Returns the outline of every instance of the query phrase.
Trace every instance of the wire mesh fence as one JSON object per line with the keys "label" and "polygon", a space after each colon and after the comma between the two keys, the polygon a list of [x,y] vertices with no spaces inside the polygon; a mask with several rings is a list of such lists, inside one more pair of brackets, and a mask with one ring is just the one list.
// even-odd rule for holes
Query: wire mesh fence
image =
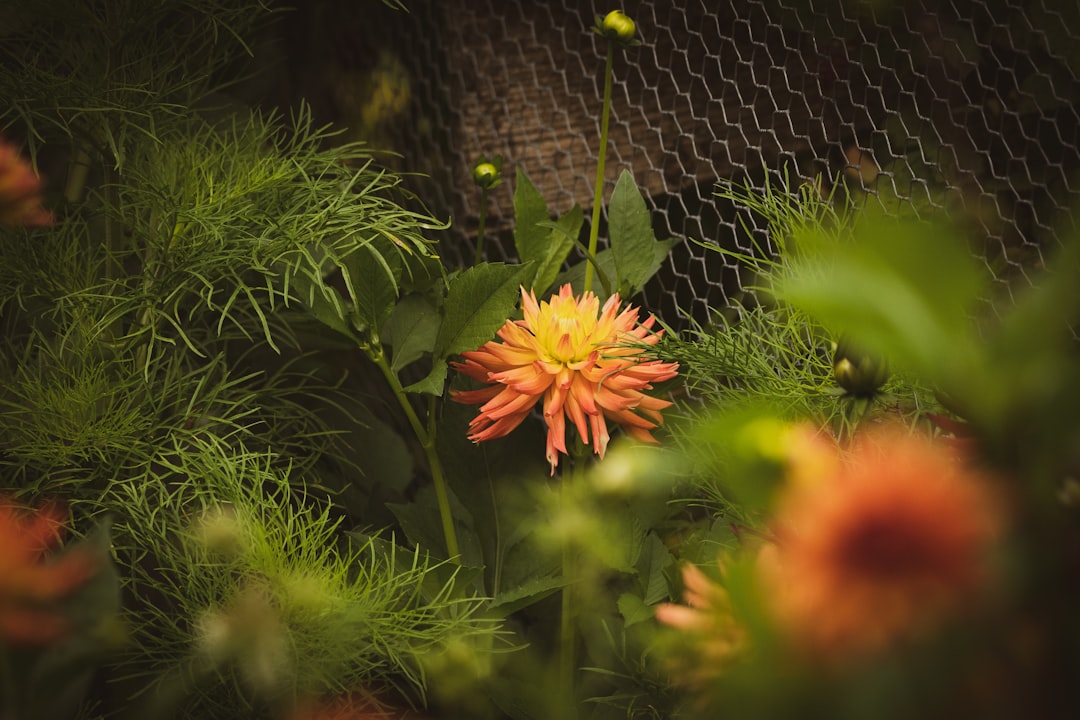
{"label": "wire mesh fence", "polygon": [[[718,180],[760,189],[786,176],[795,182],[843,183],[857,203],[876,203],[889,212],[945,211],[962,223],[977,253],[1006,292],[1044,262],[1044,251],[1065,241],[1070,210],[1080,197],[1080,2],[1047,0],[848,1],[789,0],[628,0],[622,7],[638,24],[642,46],[617,54],[605,193],[623,169],[631,171],[654,211],[657,235],[683,238],[645,293],[644,304],[678,327],[678,308],[699,320],[734,303],[745,292],[736,262],[693,241],[750,251],[752,243],[744,228],[765,242],[765,224],[713,195]],[[409,13],[379,9],[333,0],[322,4],[320,43],[339,66],[326,111],[357,124],[402,153],[400,167],[426,176],[414,178],[415,189],[432,211],[455,220],[444,253],[452,260],[467,254],[477,227],[479,195],[469,176],[478,157],[502,154],[508,179],[520,167],[558,213],[591,201],[599,137],[605,43],[590,31],[595,17],[613,8],[596,0],[453,0],[409,2]],[[488,257],[512,257],[512,181],[490,196]],[[378,107],[349,105],[353,97],[383,97]]]}

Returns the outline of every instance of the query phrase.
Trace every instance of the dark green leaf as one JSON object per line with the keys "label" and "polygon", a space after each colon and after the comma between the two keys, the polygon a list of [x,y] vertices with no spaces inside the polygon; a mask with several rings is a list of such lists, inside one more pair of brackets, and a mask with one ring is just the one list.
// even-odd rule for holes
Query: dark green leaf
{"label": "dark green leaf", "polygon": [[851,240],[839,240],[823,231],[809,230],[796,239],[801,247],[814,249],[795,261],[789,275],[780,282],[779,297],[806,311],[832,331],[847,333],[869,351],[916,372],[932,382],[946,379],[942,375],[965,375],[976,368],[977,344],[973,340],[969,318],[982,287],[982,273],[962,242],[942,228],[920,223],[882,219],[860,224]]}
{"label": "dark green leaf", "polygon": [[441,318],[434,304],[424,296],[416,295],[407,295],[398,302],[383,329],[383,341],[393,348],[391,367],[395,373],[434,349]]}
{"label": "dark green leaf", "polygon": [[612,513],[603,519],[602,540],[591,549],[598,560],[608,567],[619,572],[636,573],[635,566],[642,551],[645,537],[644,529],[636,518],[628,513]]}
{"label": "dark green leaf", "polygon": [[355,342],[359,342],[359,337],[347,319],[348,311],[340,294],[321,279],[315,280],[304,274],[296,274],[291,281],[301,301],[315,319],[327,327]]}
{"label": "dark green leaf", "polygon": [[520,261],[524,263],[531,261],[542,261],[548,254],[547,247],[550,230],[539,225],[539,223],[549,221],[550,215],[543,197],[519,167],[516,172],[516,183],[514,195],[514,242]]}
{"label": "dark green leaf", "polygon": [[522,277],[532,267],[489,263],[482,263],[466,270],[451,281],[446,302],[445,316],[440,327],[433,355],[436,360],[443,360],[454,354],[474,350],[493,338],[497,330],[513,315],[518,299]]}
{"label": "dark green leaf", "polygon": [[[633,288],[630,295],[623,292],[619,295],[624,301],[643,286],[659,269],[664,260],[677,240],[672,238],[666,240],[653,242],[651,248],[652,258],[649,266],[639,285]],[[570,282],[575,289],[579,289],[583,286],[585,265],[589,261],[582,261],[563,272],[556,278],[555,285],[559,286]],[[616,270],[614,252],[609,249],[597,252],[597,262],[604,274],[614,279]],[[594,285],[593,290],[602,303],[607,299],[607,295],[599,285]]]}
{"label": "dark green leaf", "polygon": [[[559,274],[554,283],[555,287],[560,287],[569,282],[579,294],[584,283],[585,266],[589,262],[585,260],[572,266],[565,271]],[[597,263],[606,276],[610,278],[615,278],[615,265],[614,256],[611,250],[607,249],[598,252],[596,256]],[[607,294],[599,284],[593,286],[593,291],[602,303],[607,300]]]}
{"label": "dark green leaf", "polygon": [[521,491],[530,478],[546,476],[548,467],[543,455],[545,426],[542,422],[526,421],[506,437],[492,442],[474,443],[468,439],[468,425],[478,412],[475,406],[452,402],[443,404],[438,422],[437,447],[448,483],[458,498],[470,509],[476,533],[483,548],[489,594],[496,594],[502,588],[515,586],[526,580],[557,572],[560,561],[556,553],[538,551],[535,528],[535,504]]}
{"label": "dark green leaf", "polygon": [[445,382],[448,370],[448,365],[445,359],[434,359],[433,366],[429,374],[422,379],[403,388],[406,392],[426,394],[440,396],[443,394]]}
{"label": "dark green leaf", "polygon": [[617,607],[624,620],[625,626],[629,627],[637,623],[651,619],[653,616],[653,610],[638,596],[630,593],[624,593],[617,599]]}
{"label": "dark green leaf", "polygon": [[654,248],[656,241],[647,207],[629,171],[624,170],[619,177],[611,198],[608,211],[609,221],[610,247],[613,252],[616,270],[615,284],[622,296],[628,297],[643,287],[645,282],[654,270],[650,272],[654,262]]}
{"label": "dark green leaf", "polygon": [[[412,503],[391,503],[387,505],[398,520],[410,543],[426,551],[430,551],[442,558],[448,557],[434,486],[428,485],[420,490]],[[472,519],[468,510],[461,504],[453,493],[449,491],[449,500],[456,534],[459,542],[461,555],[461,564],[475,567],[482,565],[482,553],[472,527]]]}
{"label": "dark green leaf", "polygon": [[[669,550],[655,533],[649,533],[645,539],[644,547],[636,565],[638,576],[643,593],[642,599],[645,604],[652,605],[668,598],[669,592],[665,572],[676,560]],[[627,619],[628,625],[631,620]]]}
{"label": "dark green leaf", "polygon": [[486,683],[485,692],[499,710],[512,720],[546,720],[552,716],[547,710],[552,704],[551,693],[546,690],[546,684],[534,681],[527,682],[510,677],[503,677],[496,683]]}
{"label": "dark green leaf", "polygon": [[414,465],[413,457],[405,440],[396,430],[377,416],[374,412],[363,406],[359,406],[353,409],[358,423],[352,427],[349,437],[351,447],[364,448],[363,452],[358,454],[356,461],[366,477],[374,479],[382,490],[402,495],[413,477]]}
{"label": "dark green leaf", "polygon": [[551,576],[532,578],[513,588],[498,594],[491,603],[491,608],[498,608],[502,612],[508,614],[529,606],[549,596],[567,584],[560,575],[551,575]]}
{"label": "dark green leaf", "polygon": [[375,245],[366,245],[358,248],[343,261],[341,267],[346,284],[354,304],[354,324],[358,331],[372,335],[377,339],[380,328],[393,311],[398,292],[398,281],[401,270],[401,257],[392,250],[381,252]]}
{"label": "dark green leaf", "polygon": [[531,286],[540,295],[546,294],[559,272],[567,257],[577,242],[584,220],[584,214],[580,206],[575,205],[571,210],[554,222],[542,222],[537,226],[549,230],[542,257],[535,258],[538,264]]}

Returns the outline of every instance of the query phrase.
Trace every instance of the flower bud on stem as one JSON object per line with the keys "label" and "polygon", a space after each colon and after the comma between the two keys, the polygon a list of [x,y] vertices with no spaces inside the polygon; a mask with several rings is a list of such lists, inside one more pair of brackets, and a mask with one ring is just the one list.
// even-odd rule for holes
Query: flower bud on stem
{"label": "flower bud on stem", "polygon": [[612,10],[602,18],[596,15],[596,23],[593,31],[612,42],[624,48],[635,46],[641,44],[636,38],[636,23],[628,16],[620,10]]}
{"label": "flower bud on stem", "polygon": [[497,156],[491,162],[482,157],[473,168],[472,175],[474,182],[481,190],[481,197],[479,213],[478,234],[475,249],[474,264],[481,262],[483,254],[488,204],[488,192],[501,184],[501,168],[502,160],[501,156]]}
{"label": "flower bud on stem", "polygon": [[[614,44],[609,44],[607,52],[604,76],[604,85],[602,111],[600,144],[598,152],[598,161],[588,247],[588,253],[591,257],[595,257],[597,250],[600,217],[602,208],[606,153],[608,138],[614,54]],[[583,292],[590,292],[592,288],[594,269],[591,262],[586,264],[584,278]]]}
{"label": "flower bud on stem", "polygon": [[[613,10],[602,18],[597,16],[593,31],[608,40],[608,46],[605,65],[600,144],[588,249],[588,257],[595,257],[597,250],[599,226],[603,195],[604,174],[609,125],[614,55],[616,46],[624,49],[641,44],[636,38],[636,23],[620,10]],[[594,272],[593,264],[589,261],[585,268],[583,292],[591,291]]]}

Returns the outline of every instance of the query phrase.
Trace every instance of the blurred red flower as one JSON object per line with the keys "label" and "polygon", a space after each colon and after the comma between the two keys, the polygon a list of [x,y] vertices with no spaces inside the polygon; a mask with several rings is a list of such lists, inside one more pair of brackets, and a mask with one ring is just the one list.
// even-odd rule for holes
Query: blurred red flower
{"label": "blurred red flower", "polygon": [[764,547],[759,556],[759,568],[766,596],[780,627],[796,644],[816,656],[839,660],[880,651],[929,632],[948,615],[964,609],[987,589],[993,577],[993,552],[1003,528],[1002,509],[988,479],[927,436],[911,434],[902,428],[885,427],[863,433],[840,459],[832,474],[789,484],[780,500],[772,529],[777,541]]}
{"label": "blurred red flower", "polygon": [[36,511],[26,509],[7,499],[0,498],[0,641],[29,645],[44,645],[59,639],[67,631],[67,620],[56,604],[92,577],[99,565],[98,560],[91,552],[83,548],[76,548],[55,559],[46,559],[45,554],[60,538],[64,519],[58,506],[50,505]]}
{"label": "blurred red flower", "polygon": [[643,394],[652,384],[674,378],[678,364],[644,359],[645,348],[658,342],[662,332],[653,331],[654,317],[639,323],[637,309],[631,306],[619,312],[620,296],[612,295],[600,309],[598,298],[590,291],[577,298],[568,283],[548,301],[538,303],[534,293],[522,290],[523,320],[507,322],[497,333],[503,342],[491,341],[475,351],[463,353],[464,362],[452,364],[458,371],[491,387],[451,393],[456,402],[481,405],[479,414],[470,424],[470,440],[480,442],[502,437],[516,428],[542,399],[547,431],[546,457],[554,474],[561,453],[567,454],[565,437],[566,419],[571,420],[585,444],[592,442],[595,453],[603,458],[609,439],[606,418],[618,423],[631,437],[646,442],[656,443],[650,431],[662,423],[661,410],[673,403]]}
{"label": "blurred red flower", "polygon": [[41,196],[42,185],[40,179],[14,146],[0,141],[0,225],[42,226],[53,223],[53,215],[43,208]]}

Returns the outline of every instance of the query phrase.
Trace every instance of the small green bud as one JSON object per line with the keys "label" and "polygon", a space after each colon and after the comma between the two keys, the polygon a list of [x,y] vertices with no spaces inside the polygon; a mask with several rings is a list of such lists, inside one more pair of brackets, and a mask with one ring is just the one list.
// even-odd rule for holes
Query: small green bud
{"label": "small green bud", "polygon": [[842,337],[838,340],[833,359],[834,376],[838,385],[849,393],[860,396],[871,396],[885,383],[889,376],[888,366],[885,361],[858,348],[846,337]]}
{"label": "small green bud", "polygon": [[620,10],[613,10],[601,19],[598,18],[596,30],[602,36],[623,46],[636,45],[636,23]]}
{"label": "small green bud", "polygon": [[501,182],[501,156],[498,156],[491,161],[481,157],[473,169],[472,176],[474,181],[481,189],[490,190],[498,186]]}

